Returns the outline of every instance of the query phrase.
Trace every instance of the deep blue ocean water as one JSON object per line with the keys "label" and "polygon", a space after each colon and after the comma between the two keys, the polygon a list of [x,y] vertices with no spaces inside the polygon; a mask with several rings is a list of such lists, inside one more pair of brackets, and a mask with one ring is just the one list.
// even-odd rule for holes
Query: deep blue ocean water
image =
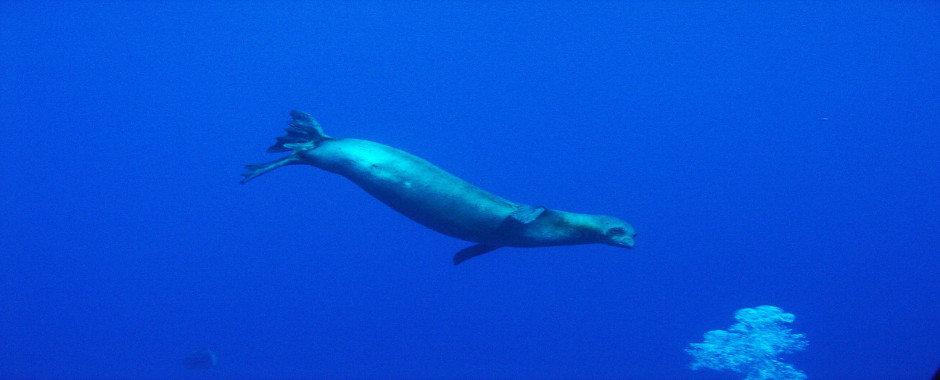
{"label": "deep blue ocean water", "polygon": [[[503,2],[59,2],[5,1],[0,10],[0,379],[500,378],[541,379],[742,379],[738,373],[691,369],[687,348],[710,330],[729,328],[737,309],[772,304],[797,317],[788,327],[808,337],[807,349],[780,357],[814,379],[927,379],[940,364],[940,5],[933,1]],[[373,140],[404,149],[507,199],[570,211],[614,215],[634,224],[638,234],[634,250],[595,245],[532,249],[504,248],[454,267],[450,257],[469,243],[435,233],[390,210],[342,177],[308,166],[285,167],[240,186],[241,166],[280,157],[263,151],[281,134],[291,108],[308,111],[334,136]],[[217,354],[216,368],[187,370],[182,358],[205,347]]]}

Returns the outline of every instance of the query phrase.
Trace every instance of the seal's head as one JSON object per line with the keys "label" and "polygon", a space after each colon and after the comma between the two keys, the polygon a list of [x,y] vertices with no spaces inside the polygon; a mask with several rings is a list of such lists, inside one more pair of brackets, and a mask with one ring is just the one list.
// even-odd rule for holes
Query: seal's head
{"label": "seal's head", "polygon": [[599,226],[604,237],[603,243],[614,246],[626,248],[634,248],[634,238],[636,235],[634,228],[629,224],[617,218],[608,216],[604,216],[598,215]]}
{"label": "seal's head", "polygon": [[633,248],[636,233],[633,227],[619,218],[603,215],[583,214],[552,210],[556,214],[560,216],[560,220],[556,222],[553,231],[561,231],[560,235],[565,236],[564,243],[555,244],[603,244],[625,248]]}

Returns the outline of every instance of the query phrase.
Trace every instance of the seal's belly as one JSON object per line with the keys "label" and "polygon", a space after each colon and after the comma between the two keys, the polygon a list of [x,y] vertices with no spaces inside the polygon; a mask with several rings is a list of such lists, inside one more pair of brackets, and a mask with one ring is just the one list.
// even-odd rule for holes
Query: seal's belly
{"label": "seal's belly", "polygon": [[425,160],[404,151],[371,141],[352,139],[326,140],[315,149],[305,152],[304,157],[320,168],[345,176],[373,196],[402,214],[423,225],[441,233],[468,241],[485,242],[492,238],[502,222],[519,205],[483,190],[441,169]]}

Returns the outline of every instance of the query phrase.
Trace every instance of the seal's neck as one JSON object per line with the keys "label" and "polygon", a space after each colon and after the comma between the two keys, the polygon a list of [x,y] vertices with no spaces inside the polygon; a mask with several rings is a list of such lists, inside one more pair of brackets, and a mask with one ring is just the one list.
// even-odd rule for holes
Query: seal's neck
{"label": "seal's neck", "polygon": [[551,209],[547,209],[529,229],[529,235],[544,245],[572,245],[598,243],[603,242],[603,235],[598,228],[593,215],[575,213]]}

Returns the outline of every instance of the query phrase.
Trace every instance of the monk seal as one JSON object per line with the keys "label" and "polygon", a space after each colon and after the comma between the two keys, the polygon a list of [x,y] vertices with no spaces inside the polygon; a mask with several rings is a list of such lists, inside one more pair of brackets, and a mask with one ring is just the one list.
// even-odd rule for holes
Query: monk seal
{"label": "monk seal", "polygon": [[284,165],[306,164],[346,177],[374,197],[405,216],[437,232],[477,244],[460,251],[453,257],[454,265],[504,246],[515,247],[537,247],[599,243],[626,248],[633,248],[636,234],[632,226],[615,217],[567,212],[509,201],[471,184],[410,153],[372,141],[327,136],[320,125],[308,114],[295,110],[290,113],[292,120],[288,122],[287,135],[277,138],[277,143],[268,148],[268,152],[292,152],[289,156],[273,161],[245,166],[250,172],[242,174],[241,184]]}

